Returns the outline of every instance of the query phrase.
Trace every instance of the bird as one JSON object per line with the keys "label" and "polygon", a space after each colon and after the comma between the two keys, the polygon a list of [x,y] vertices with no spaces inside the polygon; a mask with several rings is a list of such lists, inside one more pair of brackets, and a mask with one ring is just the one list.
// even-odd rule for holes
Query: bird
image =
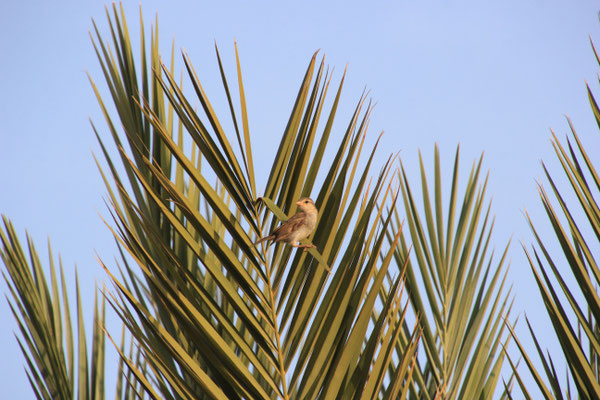
{"label": "bird", "polygon": [[275,242],[284,242],[296,248],[304,248],[304,252],[309,248],[316,248],[315,244],[302,245],[296,243],[306,238],[312,233],[317,223],[318,211],[312,199],[305,197],[297,201],[296,204],[301,210],[298,212],[277,228],[269,235],[256,241],[255,245],[265,241],[271,241],[267,246]]}

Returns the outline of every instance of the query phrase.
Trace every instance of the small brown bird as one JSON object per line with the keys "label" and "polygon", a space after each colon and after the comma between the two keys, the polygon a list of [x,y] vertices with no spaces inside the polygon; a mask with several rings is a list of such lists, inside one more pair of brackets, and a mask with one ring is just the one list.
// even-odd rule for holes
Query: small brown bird
{"label": "small brown bird", "polygon": [[317,223],[318,211],[313,201],[309,198],[302,198],[295,203],[301,210],[277,228],[269,235],[255,242],[256,245],[264,241],[278,242],[284,242],[289,244],[294,247],[303,248],[305,252],[310,247],[316,248],[315,244],[305,245],[300,245],[296,243],[308,237],[314,229]]}

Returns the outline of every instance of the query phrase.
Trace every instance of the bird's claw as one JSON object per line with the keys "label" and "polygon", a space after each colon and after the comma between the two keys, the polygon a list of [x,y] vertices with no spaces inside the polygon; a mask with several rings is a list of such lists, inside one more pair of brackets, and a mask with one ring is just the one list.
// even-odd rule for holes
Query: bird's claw
{"label": "bird's claw", "polygon": [[305,252],[309,250],[307,249],[313,248],[317,249],[315,245],[311,243],[312,244],[303,246],[303,252]]}

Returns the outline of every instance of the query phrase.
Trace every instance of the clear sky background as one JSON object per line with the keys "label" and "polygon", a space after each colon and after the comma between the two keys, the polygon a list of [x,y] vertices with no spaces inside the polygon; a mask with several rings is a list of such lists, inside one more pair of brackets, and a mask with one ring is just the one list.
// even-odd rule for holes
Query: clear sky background
{"label": "clear sky background", "polygon": [[[439,143],[445,167],[450,168],[457,143],[461,145],[462,177],[466,181],[471,162],[485,151],[484,168],[490,171],[489,195],[493,197],[493,212],[497,218],[493,243],[500,250],[512,236],[510,281],[515,284],[515,314],[526,313],[540,329],[545,329],[544,311],[519,242],[533,241],[523,215],[525,209],[544,227],[543,211],[537,195],[536,180],[542,177],[541,159],[558,175],[559,169],[550,144],[550,127],[562,138],[568,131],[565,115],[570,117],[593,157],[600,142],[585,90],[586,79],[600,97],[595,59],[589,42],[589,35],[600,45],[599,3],[595,1],[520,0],[488,1],[358,1],[253,2],[142,1],[143,13],[148,26],[158,12],[162,47],[167,52],[174,37],[177,49],[185,47],[214,101],[223,102],[213,45],[216,39],[229,70],[233,72],[233,41],[238,40],[255,151],[265,155],[256,167],[266,175],[310,56],[319,48],[338,78],[348,63],[348,73],[337,127],[339,133],[365,86],[377,103],[370,126],[371,142],[384,130],[378,166],[392,152],[398,151],[417,185],[418,148],[431,166],[434,143]],[[97,214],[108,215],[103,200],[105,190],[91,154],[99,149],[87,118],[92,118],[108,141],[108,133],[85,73],[89,72],[107,94],[88,34],[93,17],[104,34],[108,35],[103,1],[24,2],[2,1],[0,9],[0,212],[10,217],[21,234],[28,228],[46,262],[48,236],[70,276],[77,263],[86,308],[91,310],[94,283],[107,280],[95,257],[97,252],[109,265],[116,254],[111,235]],[[0,302],[0,388],[13,398],[33,398],[13,332],[17,329],[5,300]],[[137,26],[139,2],[124,2],[129,24]],[[112,396],[114,372],[109,371],[108,396]]]}

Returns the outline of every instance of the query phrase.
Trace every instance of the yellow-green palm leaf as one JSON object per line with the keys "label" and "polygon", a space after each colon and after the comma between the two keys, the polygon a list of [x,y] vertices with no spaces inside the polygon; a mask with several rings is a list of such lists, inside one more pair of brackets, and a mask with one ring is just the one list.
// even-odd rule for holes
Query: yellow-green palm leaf
{"label": "yellow-green palm leaf", "polygon": [[507,342],[504,320],[510,311],[509,291],[505,287],[507,270],[505,261],[508,245],[498,258],[490,248],[493,220],[490,216],[490,205],[485,202],[487,178],[480,184],[481,160],[473,164],[461,198],[459,198],[459,151],[456,152],[448,203],[443,203],[442,169],[438,149],[436,145],[434,159],[433,193],[428,184],[426,169],[420,156],[422,204],[420,208],[403,165],[400,175],[405,218],[397,210],[395,217],[397,227],[402,219],[409,234],[402,233],[395,254],[398,265],[407,260],[406,285],[414,314],[419,316],[423,340],[422,356],[415,370],[410,388],[410,398],[479,399],[492,399],[497,389],[504,357],[502,346]]}
{"label": "yellow-green palm leaf", "polygon": [[77,332],[73,330],[68,295],[62,263],[60,263],[60,276],[57,275],[52,252],[49,247],[49,285],[44,268],[31,239],[27,237],[27,255],[23,249],[11,223],[7,218],[3,217],[4,226],[0,233],[0,256],[7,271],[3,274],[10,292],[9,304],[19,328],[18,342],[26,361],[27,367],[26,372],[33,391],[37,399],[104,399],[104,362],[105,358],[104,321],[104,301],[99,305],[95,296],[92,338],[91,359],[88,359],[88,350],[84,324],[84,311],[81,303],[80,288],[76,278],[76,316]]}
{"label": "yellow-green palm leaf", "polygon": [[[217,61],[234,131],[227,133],[186,53],[182,56],[188,91],[175,78],[173,57],[169,68],[159,58],[157,27],[152,28],[149,62],[144,48],[139,57],[134,57],[124,16],[114,7],[110,20],[112,44],[107,46],[97,29],[94,41],[118,120],[108,112],[99,88],[93,85],[123,165],[119,167],[101,142],[106,162],[103,175],[109,189],[113,230],[123,250],[122,275],[112,273],[113,267],[105,266],[115,287],[108,299],[139,346],[147,366],[146,371],[122,353],[136,386],[148,396],[169,398],[264,399],[397,398],[408,390],[419,333],[413,328],[406,342],[405,302],[401,301],[403,281],[394,253],[400,232],[391,225],[396,196],[391,189],[392,159],[369,182],[375,147],[370,151],[365,163],[360,163],[371,106],[362,96],[342,135],[335,158],[324,158],[328,143],[334,139],[333,124],[341,96],[343,77],[328,108],[324,104],[332,79],[323,61],[312,56],[267,179],[264,191],[257,192],[249,123],[239,60],[236,52],[239,107],[235,104],[225,69],[217,51]],[[268,250],[252,243],[294,212],[296,199],[311,195],[320,211],[318,226],[310,240],[317,248],[305,253],[277,243]]]}
{"label": "yellow-green palm leaf", "polygon": [[[600,398],[600,337],[598,323],[600,319],[600,294],[598,287],[600,280],[600,268],[597,262],[597,250],[600,239],[600,206],[598,202],[600,179],[593,153],[588,151],[569,120],[570,134],[563,142],[553,133],[552,144],[562,169],[559,174],[553,173],[543,164],[544,171],[550,190],[539,184],[539,195],[556,240],[552,241],[541,233],[531,219],[527,217],[536,242],[530,250],[524,247],[535,279],[566,363],[566,371],[556,370],[552,357],[540,347],[538,338],[542,330],[527,323],[542,366],[536,364],[535,359],[527,355],[523,346],[519,344],[519,349],[540,391],[545,398],[576,398]],[[593,113],[600,127],[600,110],[589,87],[588,94]],[[536,398],[525,385],[521,384],[521,389],[526,398]],[[552,247],[557,244],[563,254],[556,254]],[[557,176],[569,183],[559,183]]]}

